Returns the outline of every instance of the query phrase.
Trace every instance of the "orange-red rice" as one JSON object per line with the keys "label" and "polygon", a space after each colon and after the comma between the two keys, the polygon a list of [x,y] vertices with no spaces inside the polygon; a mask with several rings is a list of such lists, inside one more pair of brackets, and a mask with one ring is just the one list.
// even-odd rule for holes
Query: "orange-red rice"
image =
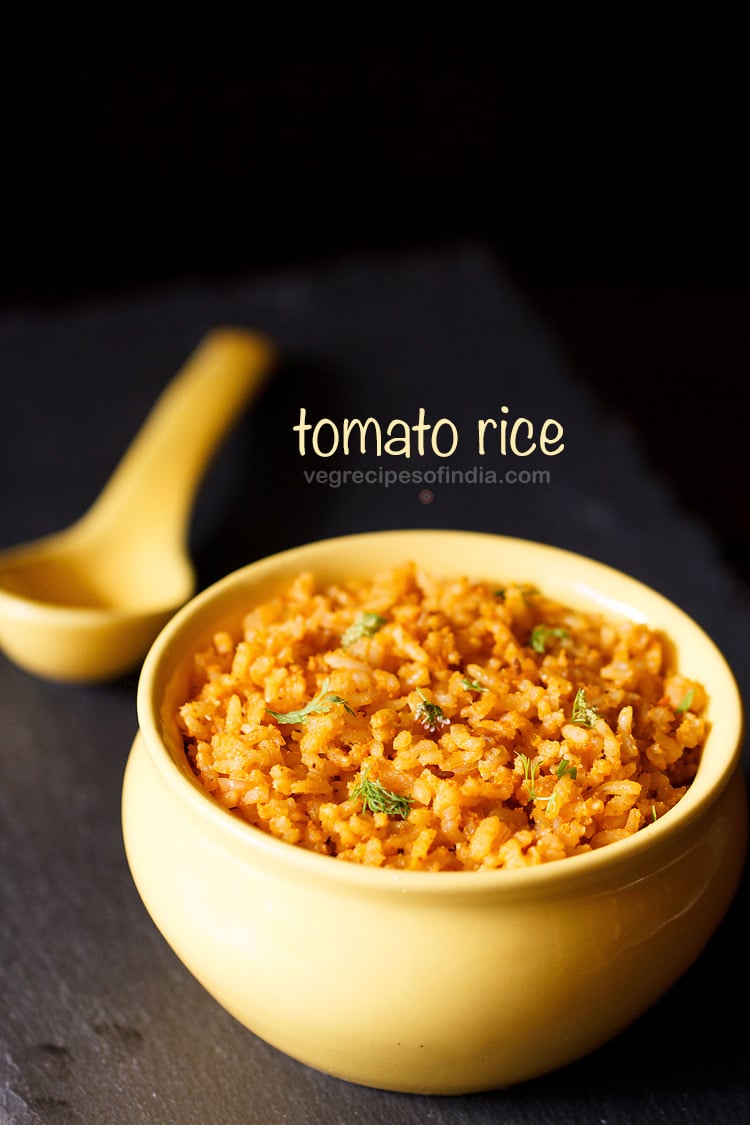
{"label": "orange-red rice", "polygon": [[[211,795],[226,808],[286,842],[359,864],[435,871],[488,869],[542,863],[598,848],[648,827],[678,802],[694,775],[707,731],[703,686],[666,666],[664,639],[643,624],[615,623],[563,606],[518,583],[498,588],[466,577],[443,580],[409,563],[374,578],[318,589],[312,573],[301,573],[285,593],[249,610],[240,638],[217,632],[210,646],[194,655],[190,694],[177,717],[194,772]],[[355,791],[364,776],[410,802],[406,817],[368,810]],[[375,632],[342,646],[342,636],[364,611],[386,619]],[[307,707],[324,689],[343,700],[293,723],[273,717]],[[589,707],[590,727],[572,719],[576,696]],[[532,645],[539,624],[550,628],[540,652]],[[441,708],[432,730],[424,702]]]}

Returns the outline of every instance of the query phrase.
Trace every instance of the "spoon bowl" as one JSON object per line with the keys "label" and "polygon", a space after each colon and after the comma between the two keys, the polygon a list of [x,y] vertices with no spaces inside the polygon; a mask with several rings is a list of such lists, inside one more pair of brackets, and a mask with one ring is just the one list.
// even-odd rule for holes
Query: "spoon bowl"
{"label": "spoon bowl", "polygon": [[187,533],[193,496],[208,460],[233,420],[269,374],[274,354],[270,340],[246,330],[219,328],[209,333],[164,391],[97,500],[78,521],[62,531],[0,553],[0,644],[9,658],[32,673],[63,682],[93,682],[115,678],[133,669],[167,620],[195,592],[196,578],[187,548]]}

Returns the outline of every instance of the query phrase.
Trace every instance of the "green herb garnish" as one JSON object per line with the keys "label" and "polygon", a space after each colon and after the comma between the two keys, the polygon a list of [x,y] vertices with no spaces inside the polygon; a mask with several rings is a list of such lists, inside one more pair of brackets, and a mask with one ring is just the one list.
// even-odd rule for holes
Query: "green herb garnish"
{"label": "green herb garnish", "polygon": [[564,640],[569,636],[568,632],[565,628],[559,627],[552,627],[545,624],[538,624],[532,630],[530,637],[530,646],[538,653],[543,654],[546,650],[547,644],[554,639]]}
{"label": "green herb garnish", "polygon": [[304,723],[309,715],[319,713],[327,713],[334,704],[342,705],[349,715],[356,714],[343,697],[328,690],[329,679],[327,676],[318,694],[303,708],[299,710],[281,713],[266,707],[266,711],[278,721],[284,724],[293,724]]}
{"label": "green herb garnish", "polygon": [[363,810],[375,813],[383,812],[390,816],[405,819],[408,815],[412,802],[410,798],[399,795],[387,789],[379,782],[369,780],[369,765],[362,770],[361,777],[352,790],[350,796],[361,799]]}
{"label": "green herb garnish", "polygon": [[372,637],[386,623],[387,619],[375,612],[362,612],[344,632],[341,639],[341,646],[346,648],[362,637]]}
{"label": "green herb garnish", "polygon": [[599,713],[595,707],[587,704],[584,689],[579,687],[574,700],[571,716],[571,721],[577,724],[588,728],[592,727],[599,717]]}
{"label": "green herb garnish", "polygon": [[510,587],[502,587],[495,590],[494,593],[496,597],[501,597],[504,599],[509,589],[515,588],[520,592],[524,600],[528,605],[532,604],[529,599],[540,593],[539,588],[530,584],[524,583],[519,585],[514,584]]}
{"label": "green herb garnish", "polygon": [[449,721],[440,706],[428,700],[420,688],[416,689],[422,700],[416,710],[415,717],[428,731],[434,732],[437,726],[442,726],[447,725]]}
{"label": "green herb garnish", "polygon": [[463,687],[467,690],[470,690],[480,692],[485,692],[489,689],[477,681],[466,678],[462,678],[461,682]]}
{"label": "green herb garnish", "polygon": [[563,758],[556,768],[556,774],[559,780],[567,774],[574,780],[577,776],[577,767],[573,766],[568,762],[567,758]]}
{"label": "green herb garnish", "polygon": [[693,703],[695,692],[694,688],[690,688],[685,694],[675,708],[675,713],[682,713],[688,710]]}
{"label": "green herb garnish", "polygon": [[549,801],[550,797],[545,798],[535,793],[534,787],[537,771],[537,763],[524,754],[519,752],[516,755],[521,762],[523,768],[524,782],[527,788],[528,796],[529,800],[545,799]]}

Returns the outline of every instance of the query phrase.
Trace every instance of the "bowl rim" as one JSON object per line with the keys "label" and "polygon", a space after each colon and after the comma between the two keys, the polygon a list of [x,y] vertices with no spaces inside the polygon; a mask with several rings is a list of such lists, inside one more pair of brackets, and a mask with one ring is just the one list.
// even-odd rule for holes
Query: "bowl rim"
{"label": "bowl rim", "polygon": [[[739,688],[728,662],[706,631],[685,611],[654,588],[608,564],[555,544],[487,532],[409,528],[346,534],[323,538],[282,550],[235,569],[194,595],[164,626],[149,649],[139,673],[136,704],[138,728],[133,747],[141,743],[168,789],[209,827],[251,856],[295,870],[308,877],[346,883],[353,888],[441,896],[534,893],[552,883],[563,891],[572,880],[582,886],[618,871],[620,879],[638,881],[650,870],[649,856],[659,866],[666,852],[673,851],[676,840],[689,834],[696,821],[714,804],[738,770],[743,746],[744,716]],[[180,657],[179,637],[195,617],[235,588],[269,576],[277,567],[292,563],[300,555],[309,560],[302,569],[308,569],[316,557],[336,548],[411,537],[428,543],[444,537],[493,542],[499,547],[545,554],[585,568],[587,575],[609,580],[638,600],[661,607],[667,615],[675,616],[711,656],[723,679],[730,713],[721,717],[733,735],[722,766],[708,779],[699,771],[683,799],[660,819],[627,838],[563,860],[514,868],[442,872],[375,867],[342,861],[278,839],[218,804],[188,769],[180,769],[161,731],[161,694],[154,689],[163,665],[177,667]],[[611,615],[619,611],[637,621],[629,602],[605,596],[601,589],[584,582],[577,585],[578,595],[608,608]]]}

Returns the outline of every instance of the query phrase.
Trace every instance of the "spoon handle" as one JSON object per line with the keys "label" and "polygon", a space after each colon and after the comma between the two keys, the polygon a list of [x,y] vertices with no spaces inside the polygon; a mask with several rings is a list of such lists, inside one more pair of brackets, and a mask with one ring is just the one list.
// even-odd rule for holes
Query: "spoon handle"
{"label": "spoon handle", "polygon": [[267,337],[242,329],[221,327],[210,331],[163,391],[104,488],[84,518],[92,531],[114,523],[140,535],[152,532],[160,539],[184,541],[194,494],[211,455],[253,393],[263,384],[271,369],[275,352]]}

